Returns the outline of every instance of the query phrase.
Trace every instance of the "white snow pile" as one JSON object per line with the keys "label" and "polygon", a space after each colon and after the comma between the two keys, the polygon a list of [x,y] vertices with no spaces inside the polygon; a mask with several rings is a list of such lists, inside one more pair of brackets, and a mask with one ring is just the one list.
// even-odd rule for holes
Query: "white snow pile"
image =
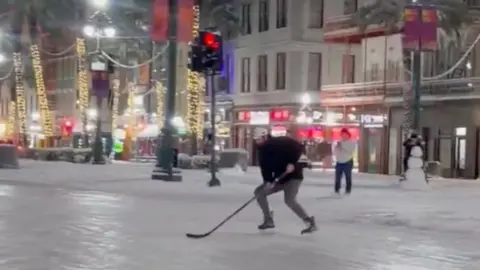
{"label": "white snow pile", "polygon": [[192,169],[192,157],[187,154],[183,153],[179,153],[178,156],[178,167],[181,169]]}
{"label": "white snow pile", "polygon": [[428,185],[426,181],[426,176],[425,172],[423,168],[423,152],[420,146],[416,146],[411,149],[411,154],[408,160],[408,169],[405,173],[405,177],[406,181],[403,181],[401,185],[403,188],[407,189],[424,190],[428,188]]}
{"label": "white snow pile", "polygon": [[[206,169],[210,167],[211,157],[211,155],[196,155],[192,156],[192,168],[195,169]],[[215,155],[215,160],[218,164],[219,159],[219,155]]]}

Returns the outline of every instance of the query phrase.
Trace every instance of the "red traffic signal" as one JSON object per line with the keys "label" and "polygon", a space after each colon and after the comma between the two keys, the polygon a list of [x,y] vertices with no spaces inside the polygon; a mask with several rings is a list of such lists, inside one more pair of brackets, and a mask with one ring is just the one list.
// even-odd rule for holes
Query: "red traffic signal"
{"label": "red traffic signal", "polygon": [[215,34],[211,32],[202,32],[201,35],[201,39],[202,45],[203,45],[210,49],[215,50],[219,48],[219,42]]}
{"label": "red traffic signal", "polygon": [[62,135],[65,136],[70,136],[72,134],[73,128],[73,122],[71,120],[65,119],[62,124],[61,127]]}

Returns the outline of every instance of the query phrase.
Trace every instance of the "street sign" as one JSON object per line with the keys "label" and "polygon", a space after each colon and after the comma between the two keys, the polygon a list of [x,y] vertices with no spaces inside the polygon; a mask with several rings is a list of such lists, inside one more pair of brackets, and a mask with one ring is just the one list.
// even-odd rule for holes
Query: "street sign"
{"label": "street sign", "polygon": [[110,84],[108,71],[91,71],[92,89],[95,96],[102,98],[107,98],[109,95]]}

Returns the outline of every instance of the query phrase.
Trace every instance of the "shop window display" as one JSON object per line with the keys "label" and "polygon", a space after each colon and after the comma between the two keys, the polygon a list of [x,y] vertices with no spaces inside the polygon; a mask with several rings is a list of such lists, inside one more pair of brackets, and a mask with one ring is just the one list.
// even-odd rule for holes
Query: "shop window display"
{"label": "shop window display", "polygon": [[[332,159],[331,165],[335,164],[335,159],[332,154],[334,148],[336,144],[340,139],[340,132],[343,127],[326,127],[315,126],[313,127],[301,128],[297,129],[297,138],[302,141],[305,146],[305,153],[309,160],[313,163],[322,163],[326,157],[331,157]],[[352,140],[358,141],[359,137],[359,127],[352,127],[348,129],[352,135]],[[353,159],[355,167],[358,167],[358,147],[354,153]]]}

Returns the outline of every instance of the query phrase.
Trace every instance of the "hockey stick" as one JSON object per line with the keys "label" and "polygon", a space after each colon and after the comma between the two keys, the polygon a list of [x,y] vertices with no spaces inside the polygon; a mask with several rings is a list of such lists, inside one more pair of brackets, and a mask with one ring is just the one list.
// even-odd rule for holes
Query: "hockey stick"
{"label": "hockey stick", "polygon": [[[209,231],[205,233],[201,234],[186,233],[186,237],[196,239],[204,238],[208,236],[214,232],[235,216],[245,208],[257,198],[254,196],[251,198],[245,203],[231,214],[227,217],[221,222],[219,224]],[[281,179],[287,175],[285,171],[277,180]]]}
{"label": "hockey stick", "polygon": [[254,196],[230,215],[226,218],[220,223],[208,232],[201,234],[196,234],[188,233],[185,235],[189,238],[193,238],[197,239],[206,237],[213,233],[214,232],[228,221],[233,217],[235,216],[246,207],[256,199],[256,197]]}

